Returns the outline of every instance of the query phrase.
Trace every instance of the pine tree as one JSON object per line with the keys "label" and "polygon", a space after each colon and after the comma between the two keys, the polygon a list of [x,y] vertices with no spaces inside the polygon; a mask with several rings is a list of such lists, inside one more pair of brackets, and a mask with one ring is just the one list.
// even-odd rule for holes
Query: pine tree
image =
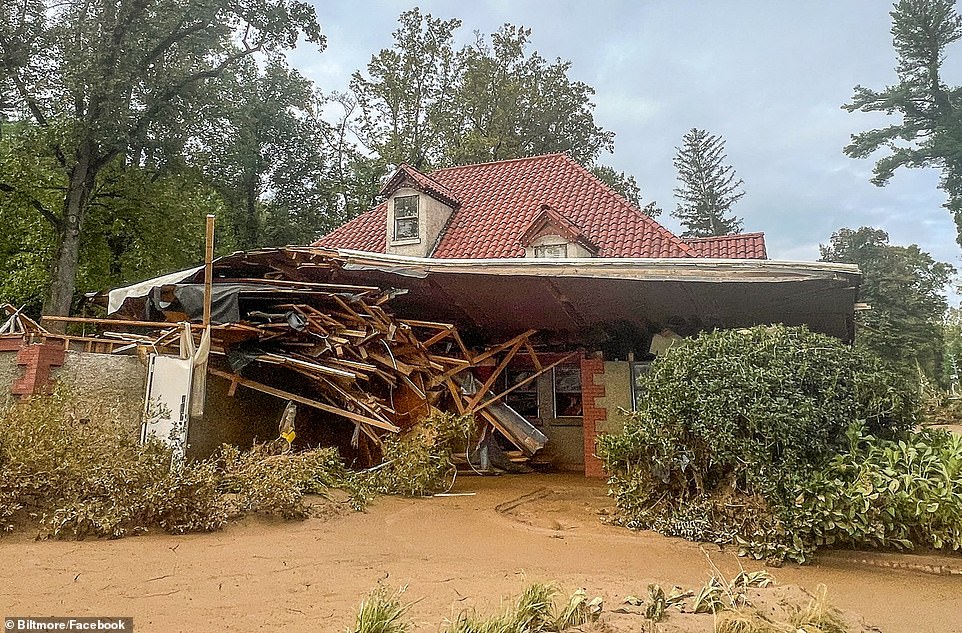
{"label": "pine tree", "polygon": [[899,0],[891,13],[893,42],[897,58],[896,71],[899,82],[879,91],[856,85],[851,102],[842,107],[850,112],[880,113],[902,118],[886,126],[852,135],[850,144],[844,148],[845,154],[853,158],[875,158],[877,149],[887,153],[876,160],[872,182],[878,186],[886,185],[899,168],[938,168],[941,172],[940,188],[948,195],[944,206],[952,213],[957,229],[957,242],[962,246],[962,86],[950,86],[944,80],[942,69],[948,47],[962,40],[962,18],[956,10],[954,0]]}
{"label": "pine tree", "polygon": [[731,206],[745,195],[741,188],[744,182],[737,178],[733,167],[723,163],[727,158],[724,151],[725,143],[721,137],[693,128],[685,135],[673,161],[681,186],[673,190],[679,203],[672,216],[678,218],[685,229],[683,237],[706,237],[733,234],[742,230],[742,219],[729,214]]}

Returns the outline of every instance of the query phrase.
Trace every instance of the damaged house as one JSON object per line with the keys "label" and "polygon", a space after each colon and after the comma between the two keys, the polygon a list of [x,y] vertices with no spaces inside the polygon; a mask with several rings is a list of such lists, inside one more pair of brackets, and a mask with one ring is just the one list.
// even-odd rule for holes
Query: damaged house
{"label": "damaged house", "polygon": [[[102,333],[85,342],[27,327],[33,337],[67,349],[107,345],[102,351],[124,354],[134,349],[150,356],[150,373],[165,355],[199,375],[172,391],[173,431],[184,435],[188,454],[206,455],[222,442],[243,444],[277,437],[277,422],[287,402],[298,403],[295,445],[335,444],[350,464],[376,463],[379,437],[405,430],[433,409],[472,413],[484,426],[478,443],[496,444],[514,459],[597,476],[604,474],[593,449],[597,435],[620,430],[620,409],[630,409],[638,397],[635,378],[676,339],[708,329],[775,323],[802,325],[849,341],[853,336],[853,314],[860,276],[854,265],[768,261],[763,233],[683,240],[638,210],[566,155],[558,154],[443,169],[427,174],[402,164],[382,190],[382,203],[308,246],[259,250],[222,257],[211,264],[211,288],[206,292],[203,266],[116,290],[96,298],[111,316],[96,325],[128,334]],[[202,338],[208,296],[210,335]],[[162,383],[147,376],[148,395]],[[88,322],[92,319],[50,318]]]}

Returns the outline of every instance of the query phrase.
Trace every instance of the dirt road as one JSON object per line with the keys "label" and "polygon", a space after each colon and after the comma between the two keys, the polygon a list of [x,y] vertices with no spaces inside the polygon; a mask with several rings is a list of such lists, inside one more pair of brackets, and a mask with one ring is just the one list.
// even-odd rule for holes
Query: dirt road
{"label": "dirt road", "polygon": [[[584,586],[590,595],[604,595],[607,605],[617,606],[626,594],[644,595],[648,582],[697,586],[709,578],[706,554],[695,544],[648,533],[635,533],[601,524],[597,513],[611,507],[603,483],[572,476],[529,475],[494,478],[461,477],[454,491],[475,495],[412,500],[389,498],[378,500],[365,514],[347,512],[331,519],[286,523],[255,519],[232,525],[222,533],[183,536],[151,535],[114,541],[34,542],[28,534],[0,538],[0,615],[84,615],[133,616],[138,632],[211,631],[343,631],[351,624],[359,602],[380,580],[394,586],[407,585],[419,631],[438,631],[440,620],[472,605],[497,610],[501,596],[516,595],[526,581],[555,580],[568,591]],[[818,565],[770,570],[781,584],[796,584],[813,591],[820,582],[828,585],[830,601],[860,615],[886,633],[962,633],[962,576],[936,576],[903,569],[854,564],[844,556],[825,556]],[[753,570],[761,566],[712,549],[712,561],[730,574],[740,563]],[[872,559],[884,561],[913,560],[892,556]]]}

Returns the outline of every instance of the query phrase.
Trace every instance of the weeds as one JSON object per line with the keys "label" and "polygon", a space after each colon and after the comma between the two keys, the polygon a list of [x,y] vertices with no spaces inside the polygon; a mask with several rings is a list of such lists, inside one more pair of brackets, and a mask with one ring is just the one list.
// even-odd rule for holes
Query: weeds
{"label": "weeds", "polygon": [[412,628],[410,622],[404,618],[411,605],[403,603],[401,598],[407,588],[403,587],[392,593],[385,587],[379,586],[363,600],[353,629],[349,629],[348,633],[406,633]]}
{"label": "weeds", "polygon": [[805,606],[789,603],[782,603],[779,610],[775,614],[769,615],[751,606],[745,606],[721,613],[716,620],[715,633],[849,633],[850,629],[841,617],[837,610],[829,605],[826,598],[826,587],[820,584],[815,594]]}
{"label": "weeds", "polygon": [[559,607],[555,601],[559,591],[555,584],[535,583],[525,589],[515,603],[502,614],[494,616],[482,616],[473,610],[462,611],[455,620],[443,629],[443,633],[560,633],[596,620],[600,615],[603,606],[599,597],[588,601],[585,590],[577,590],[566,603]]}

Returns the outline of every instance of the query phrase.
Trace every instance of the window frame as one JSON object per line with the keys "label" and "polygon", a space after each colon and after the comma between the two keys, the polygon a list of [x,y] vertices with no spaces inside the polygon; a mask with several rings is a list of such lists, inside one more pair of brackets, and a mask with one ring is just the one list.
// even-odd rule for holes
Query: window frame
{"label": "window frame", "polygon": [[[581,379],[581,371],[580,366],[561,366],[555,367],[552,371],[552,378],[551,382],[552,392],[552,396],[553,418],[557,419],[561,418],[570,419],[584,419],[584,401],[583,392],[584,386]],[[564,415],[559,412],[558,407],[559,394],[564,395],[576,395],[580,404],[580,413],[575,415]],[[564,371],[569,371],[578,375],[578,391],[569,390],[563,391],[559,391],[558,386],[558,376],[559,370]]]}
{"label": "window frame", "polygon": [[[403,242],[420,241],[420,213],[419,196],[416,194],[404,196],[398,196],[393,199],[393,226],[392,241],[397,242]],[[410,225],[413,219],[414,234],[409,236],[402,236],[399,231],[399,227],[403,224]],[[413,209],[405,204],[413,200]],[[400,210],[404,214],[399,214]]]}
{"label": "window frame", "polygon": [[[557,243],[553,244],[545,244],[532,247],[534,258],[554,259],[561,258],[566,258],[568,255],[568,243]],[[563,249],[562,254],[550,254],[551,249],[557,249],[559,248]]]}
{"label": "window frame", "polygon": [[[516,389],[505,396],[504,402],[528,420],[536,420],[541,418],[541,396],[539,386],[539,379],[534,379],[524,386]],[[506,390],[534,373],[534,368],[518,367],[508,367],[502,374],[500,381],[502,388]],[[512,401],[517,402],[518,397],[523,395],[529,398],[533,395],[534,405],[534,415],[526,415],[520,408],[515,406]]]}

